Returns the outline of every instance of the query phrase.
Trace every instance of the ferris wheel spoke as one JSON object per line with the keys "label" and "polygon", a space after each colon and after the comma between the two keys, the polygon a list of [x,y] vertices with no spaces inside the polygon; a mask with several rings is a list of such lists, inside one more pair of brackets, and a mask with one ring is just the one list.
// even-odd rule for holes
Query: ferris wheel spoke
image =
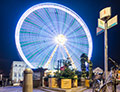
{"label": "ferris wheel spoke", "polygon": [[[72,48],[77,49],[75,50],[82,52],[80,53],[85,53],[85,54],[87,53],[82,50],[83,49],[78,48],[78,46],[73,45],[75,44],[69,43],[67,44]],[[84,49],[85,49],[85,48],[84,47]]]}
{"label": "ferris wheel spoke", "polygon": [[[84,36],[76,37],[78,36],[72,37],[68,37],[69,41],[68,42],[75,45],[77,45],[81,46],[79,45],[84,46],[89,46],[88,41],[86,35],[82,35]],[[84,40],[83,41],[83,39],[84,39]]]}
{"label": "ferris wheel spoke", "polygon": [[[28,37],[27,36],[25,40],[22,40],[20,42],[21,43],[21,47],[24,47],[24,46],[34,46],[34,45],[45,44],[49,43],[50,41],[53,41],[49,38],[44,39],[43,37],[41,39],[43,39],[43,40],[41,40],[41,41],[39,40],[40,38],[38,37],[38,39],[33,39],[33,37],[32,38],[29,38],[29,40],[27,40]],[[36,37],[37,38],[37,37]],[[31,39],[32,39],[32,40]],[[31,40],[31,41],[30,40]]]}
{"label": "ferris wheel spoke", "polygon": [[55,61],[56,62],[58,57],[57,56],[57,49],[56,51],[50,63],[51,63],[50,67],[48,66],[50,68],[53,70],[55,69],[55,63],[56,65]]}
{"label": "ferris wheel spoke", "polygon": [[54,30],[56,30],[55,26],[51,17],[47,10],[47,9],[44,8],[45,11],[47,15],[53,26]]}
{"label": "ferris wheel spoke", "polygon": [[38,67],[43,66],[45,62],[49,59],[49,57],[53,51],[54,49],[55,48],[51,49],[48,53],[47,51],[46,55],[43,55],[46,57],[43,57],[41,61],[38,65]]}
{"label": "ferris wheel spoke", "polygon": [[63,25],[62,30],[64,30],[67,18],[67,13],[65,11],[64,21]]}
{"label": "ferris wheel spoke", "polygon": [[41,31],[41,30],[45,30],[43,31],[49,34],[51,34],[51,36],[54,34],[52,34],[48,31],[40,26],[33,22],[28,18],[27,19],[26,17],[25,22],[30,23],[30,24],[35,26],[36,27]]}
{"label": "ferris wheel spoke", "polygon": [[55,55],[54,56],[53,67],[54,69],[55,67],[54,68],[55,65],[56,60],[57,62],[58,54],[58,50],[57,48]]}
{"label": "ferris wheel spoke", "polygon": [[32,20],[27,17],[24,21],[32,25],[33,25],[41,30],[42,28],[42,27],[33,22],[32,21]]}
{"label": "ferris wheel spoke", "polygon": [[65,35],[69,36],[72,35],[72,34],[77,32],[78,31],[83,27],[81,26],[78,27],[72,31],[68,34]]}
{"label": "ferris wheel spoke", "polygon": [[71,35],[66,38],[71,39],[81,39],[86,37],[86,38],[88,37],[84,34],[80,34],[82,35]]}
{"label": "ferris wheel spoke", "polygon": [[66,34],[71,27],[72,27],[75,22],[75,19],[72,19],[69,25],[65,30],[63,34]]}
{"label": "ferris wheel spoke", "polygon": [[62,55],[62,58],[65,59],[65,56],[63,52],[62,48],[60,48],[60,51]]}
{"label": "ferris wheel spoke", "polygon": [[37,45],[43,43],[43,41],[36,41],[32,42],[26,41],[21,41],[20,44],[21,42],[21,47],[22,47],[30,45],[32,46],[36,44]]}
{"label": "ferris wheel spoke", "polygon": [[[69,46],[66,47],[69,49],[69,50],[77,60],[78,62],[75,63],[79,64],[79,58],[78,58],[78,53],[76,53],[75,51],[74,52],[72,48],[70,48]],[[76,54],[77,54],[77,55]],[[72,56],[71,57],[72,57]]]}
{"label": "ferris wheel spoke", "polygon": [[40,49],[37,49],[37,51],[34,51],[34,52],[27,55],[26,55],[28,59],[29,60],[36,56],[37,55],[50,48],[52,45],[49,45],[45,47]]}
{"label": "ferris wheel spoke", "polygon": [[60,31],[59,24],[59,17],[57,9],[55,9],[55,14],[57,22],[57,29],[59,29],[55,31],[59,31],[57,33],[61,32]]}
{"label": "ferris wheel spoke", "polygon": [[44,67],[46,68],[46,66],[47,68],[50,63],[58,47],[58,46],[57,44],[54,50],[48,60]]}
{"label": "ferris wheel spoke", "polygon": [[64,44],[64,48],[66,52],[72,63],[72,67],[76,69],[76,67],[73,60],[72,59],[65,45]]}
{"label": "ferris wheel spoke", "polygon": [[30,37],[30,35],[35,36],[39,36],[39,33],[29,31],[26,29],[21,28],[21,29],[20,33],[23,34],[29,35]]}
{"label": "ferris wheel spoke", "polygon": [[21,32],[20,30],[21,35],[26,35],[26,37],[30,36],[28,37],[32,36],[37,37],[42,37],[51,39],[52,38],[51,35],[40,34],[39,32],[34,32],[34,30],[30,29],[32,30],[29,29],[21,28]]}
{"label": "ferris wheel spoke", "polygon": [[77,42],[73,41],[69,41],[69,42],[74,44],[75,45],[83,46],[88,47],[89,47],[88,43]]}
{"label": "ferris wheel spoke", "polygon": [[21,41],[20,44],[21,42],[21,47],[27,46],[32,45],[30,46],[39,45],[40,44],[50,42],[46,40],[41,40],[43,41],[31,41],[33,42],[27,41]]}
{"label": "ferris wheel spoke", "polygon": [[47,45],[47,46],[43,48],[37,48],[32,50],[34,51],[32,51],[28,54],[26,56],[30,61],[32,58],[36,58],[36,56],[41,55],[41,53],[50,48],[51,48],[52,45]]}
{"label": "ferris wheel spoke", "polygon": [[46,20],[42,20],[44,19],[39,15],[37,11],[32,12],[38,17],[43,24],[47,26],[47,27],[53,34],[53,35],[57,33],[53,31],[48,25],[45,21]]}

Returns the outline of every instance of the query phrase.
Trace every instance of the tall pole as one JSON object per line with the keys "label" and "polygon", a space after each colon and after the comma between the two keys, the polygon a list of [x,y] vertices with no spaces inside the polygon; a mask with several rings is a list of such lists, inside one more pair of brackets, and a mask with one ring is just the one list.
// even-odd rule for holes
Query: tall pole
{"label": "tall pole", "polygon": [[98,20],[97,35],[103,32],[104,32],[104,64],[105,78],[105,83],[108,77],[108,41],[107,43],[108,39],[107,34],[107,29],[108,29],[118,24],[116,23],[118,22],[117,19],[117,15],[110,19],[109,19],[111,16],[111,7],[107,7],[103,9],[100,11],[100,19],[98,19]]}
{"label": "tall pole", "polygon": [[104,61],[105,65],[104,63],[105,75],[105,81],[106,81],[108,74],[108,44],[107,39],[108,41],[107,36],[107,23],[106,21],[105,26],[104,39]]}

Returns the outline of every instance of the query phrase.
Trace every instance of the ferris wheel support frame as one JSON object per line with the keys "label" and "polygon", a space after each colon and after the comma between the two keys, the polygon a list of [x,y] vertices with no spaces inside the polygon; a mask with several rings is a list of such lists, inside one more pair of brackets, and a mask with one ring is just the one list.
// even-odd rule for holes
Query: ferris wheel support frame
{"label": "ferris wheel support frame", "polygon": [[[55,48],[47,62],[44,66],[44,68],[48,68],[49,65],[57,49],[59,45],[57,44]],[[63,46],[65,50],[65,51],[70,59],[72,63],[72,67],[75,69],[77,69],[72,58],[71,57],[65,45],[63,45]]]}

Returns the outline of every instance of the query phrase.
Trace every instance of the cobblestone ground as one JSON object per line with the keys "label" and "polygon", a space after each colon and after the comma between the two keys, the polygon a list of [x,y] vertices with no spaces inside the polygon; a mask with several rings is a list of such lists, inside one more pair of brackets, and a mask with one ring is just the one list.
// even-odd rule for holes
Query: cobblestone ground
{"label": "cobblestone ground", "polygon": [[[0,87],[0,92],[22,92],[22,87]],[[39,89],[34,89],[33,92],[46,92]]]}

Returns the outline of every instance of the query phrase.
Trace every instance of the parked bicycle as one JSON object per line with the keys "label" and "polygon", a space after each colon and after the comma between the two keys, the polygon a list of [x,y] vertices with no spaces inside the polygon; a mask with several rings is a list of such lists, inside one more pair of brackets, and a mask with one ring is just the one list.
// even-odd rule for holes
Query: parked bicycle
{"label": "parked bicycle", "polygon": [[101,86],[102,84],[103,86],[103,73],[97,73],[94,78],[93,81],[92,88],[92,92],[98,92]]}
{"label": "parked bicycle", "polygon": [[105,84],[99,89],[99,92],[120,92],[118,91],[117,90],[118,86],[120,86],[119,83],[120,85],[120,79],[118,77],[118,72],[120,72],[120,67],[115,61],[110,58],[108,59],[112,62],[114,66],[112,67],[108,77]]}

